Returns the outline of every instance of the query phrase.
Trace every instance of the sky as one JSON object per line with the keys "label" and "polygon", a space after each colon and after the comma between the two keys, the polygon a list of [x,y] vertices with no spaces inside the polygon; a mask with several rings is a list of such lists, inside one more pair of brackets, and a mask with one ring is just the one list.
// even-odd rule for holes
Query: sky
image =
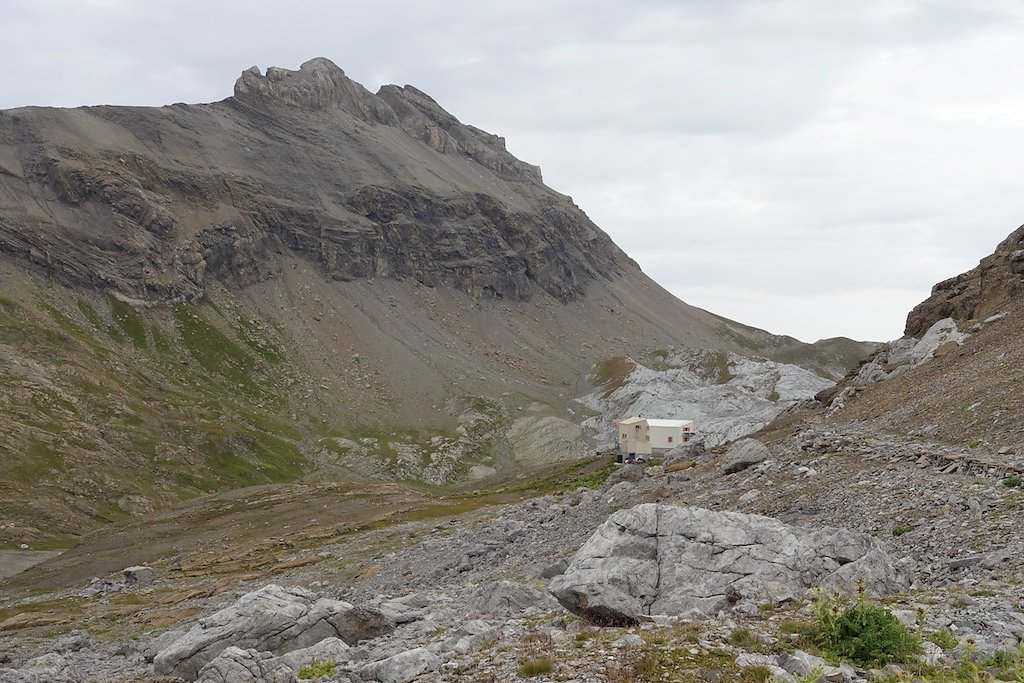
{"label": "sky", "polygon": [[372,91],[387,83],[415,85],[464,122],[504,136],[513,155],[542,167],[546,183],[574,201],[662,286],[689,303],[735,320],[808,341],[837,336],[882,341],[900,337],[908,310],[927,297],[933,284],[971,268],[1024,220],[1020,157],[1024,144],[1024,3],[1014,0],[432,0],[210,1],[176,0],[0,0],[0,109],[29,105],[160,104],[217,101],[231,95],[234,79],[250,65],[292,68],[313,57],[327,57]]}

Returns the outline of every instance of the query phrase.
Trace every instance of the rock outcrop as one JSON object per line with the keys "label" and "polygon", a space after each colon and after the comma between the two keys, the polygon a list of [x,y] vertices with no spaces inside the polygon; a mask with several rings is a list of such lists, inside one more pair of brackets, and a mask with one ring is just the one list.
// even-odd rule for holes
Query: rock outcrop
{"label": "rock outcrop", "polygon": [[892,561],[867,534],[825,528],[812,531],[787,525],[773,518],[659,504],[645,504],[613,514],[576,553],[565,573],[551,580],[550,591],[567,609],[597,623],[632,624],[645,615],[713,615],[726,608],[750,611],[765,603],[779,603],[801,597],[808,589],[820,586],[852,590],[858,580],[873,594],[885,594],[902,585]]}
{"label": "rock outcrop", "polygon": [[[392,631],[395,627],[377,611],[336,600],[318,598],[306,590],[270,584],[260,589],[245,595],[232,605],[209,616],[155,656],[154,667],[158,673],[194,677],[229,646],[281,655],[294,650],[311,646],[328,638],[339,638],[350,645]],[[225,661],[225,667],[236,665]],[[230,659],[236,663],[240,655]]]}
{"label": "rock outcrop", "polygon": [[738,441],[730,446],[722,462],[722,471],[726,474],[732,474],[762,462],[769,456],[769,449],[755,439],[750,438]]}
{"label": "rock outcrop", "polygon": [[945,318],[952,318],[964,327],[968,321],[982,321],[996,313],[1009,302],[1020,298],[1024,291],[1024,226],[1020,226],[995,248],[994,253],[982,259],[976,268],[938,283],[932,289],[931,296],[917,306],[908,314],[905,332],[905,337],[920,337],[937,322]]}

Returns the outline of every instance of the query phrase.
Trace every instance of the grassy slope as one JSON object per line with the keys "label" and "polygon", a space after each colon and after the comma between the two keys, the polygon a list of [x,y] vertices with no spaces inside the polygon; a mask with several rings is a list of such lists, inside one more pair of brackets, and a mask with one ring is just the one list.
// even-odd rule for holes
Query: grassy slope
{"label": "grassy slope", "polygon": [[838,379],[879,347],[877,342],[863,342],[841,337],[819,340],[811,344],[783,335],[777,335],[721,317],[716,315],[722,322],[717,331],[725,338],[732,340],[747,353],[766,357],[775,361],[799,365],[809,369],[826,378]]}
{"label": "grassy slope", "polygon": [[0,375],[7,390],[0,394],[1,408],[9,427],[0,436],[0,487],[4,488],[0,515],[9,525],[0,531],[0,544],[28,540],[37,548],[45,538],[58,545],[88,528],[146,509],[220,489],[296,480],[308,466],[300,447],[305,435],[303,428],[279,417],[288,403],[282,387],[291,373],[277,340],[250,327],[238,313],[208,304],[139,311],[114,298],[50,296],[46,291],[28,289],[18,300],[0,297]]}

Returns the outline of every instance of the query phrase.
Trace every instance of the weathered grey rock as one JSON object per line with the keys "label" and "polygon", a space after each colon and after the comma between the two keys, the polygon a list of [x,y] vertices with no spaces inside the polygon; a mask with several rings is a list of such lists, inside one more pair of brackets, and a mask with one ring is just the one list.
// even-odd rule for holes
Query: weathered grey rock
{"label": "weathered grey rock", "polygon": [[90,647],[91,643],[87,635],[82,630],[74,630],[67,634],[58,638],[47,646],[47,653],[52,652],[65,653],[81,651]]}
{"label": "weathered grey rock", "polygon": [[16,670],[10,669],[0,671],[0,683],[76,683],[80,680],[73,670],[65,656],[59,653],[53,652],[30,660]]}
{"label": "weathered grey rock", "polygon": [[597,623],[635,623],[642,615],[711,615],[727,607],[750,612],[762,603],[791,600],[818,585],[850,589],[862,578],[871,594],[887,594],[905,585],[891,561],[872,538],[866,534],[826,528],[812,530],[790,526],[769,517],[658,504],[645,504],[613,514],[575,554],[566,573],[551,580],[549,590],[565,608]]}
{"label": "weathered grey rock", "polygon": [[155,573],[151,567],[145,566],[133,566],[124,569],[123,574],[125,579],[125,583],[129,586],[144,586],[151,585],[154,579]]}
{"label": "weathered grey rock", "polygon": [[390,632],[394,630],[394,624],[379,610],[364,606],[355,606],[346,612],[343,617],[333,622],[336,632],[336,636],[348,644],[355,644],[364,640],[371,639]]}
{"label": "weathered grey rock", "polygon": [[688,443],[682,444],[666,452],[663,457],[663,465],[667,467],[677,462],[692,460],[696,461],[703,457],[706,453],[705,445],[702,440],[695,440]]}
{"label": "weathered grey rock", "polygon": [[823,673],[833,667],[825,660],[819,657],[812,655],[801,650],[797,650],[790,654],[784,654],[779,656],[779,664],[783,669],[789,673],[804,677],[809,676],[816,668]]}
{"label": "weathered grey rock", "polygon": [[729,448],[722,462],[722,471],[726,474],[736,473],[764,461],[770,454],[769,449],[759,441],[750,438],[737,441]]}
{"label": "weathered grey rock", "polygon": [[308,647],[291,651],[275,659],[296,671],[316,661],[330,661],[337,662],[342,661],[347,657],[350,646],[341,639],[332,637]]}
{"label": "weathered grey rock", "polygon": [[405,683],[426,672],[437,669],[443,662],[441,658],[424,648],[420,647],[402,652],[388,658],[365,665],[360,672],[364,680],[385,683]]}
{"label": "weathered grey rock", "polygon": [[196,683],[293,683],[295,676],[294,670],[280,661],[268,652],[261,652],[254,649],[243,649],[233,646],[229,646],[199,671]]}
{"label": "weathered grey rock", "polygon": [[154,670],[160,674],[172,674],[186,678],[196,676],[201,668],[231,645],[279,654],[310,646],[330,637],[340,638],[350,644],[389,632],[395,627],[378,611],[327,598],[318,598],[310,592],[299,588],[285,588],[272,584],[243,596],[234,604],[199,621],[197,625],[154,657]]}
{"label": "weathered grey rock", "polygon": [[738,498],[737,502],[739,506],[745,505],[750,503],[757,499],[761,496],[760,490],[756,489],[751,489]]}
{"label": "weathered grey rock", "polygon": [[750,667],[761,667],[769,669],[772,672],[773,680],[791,680],[792,678],[786,670],[779,666],[776,658],[769,655],[756,653],[744,652],[736,657],[736,664],[742,669]]}
{"label": "weathered grey rock", "polygon": [[608,489],[621,482],[627,482],[636,483],[642,480],[644,476],[644,466],[637,464],[627,464],[613,472],[606,481],[605,488]]}
{"label": "weathered grey rock", "polygon": [[545,580],[553,578],[564,573],[568,566],[568,559],[561,559],[559,561],[547,566],[539,573],[538,578],[545,579]]}
{"label": "weathered grey rock", "polygon": [[509,616],[522,613],[532,607],[540,609],[552,609],[556,607],[556,603],[547,592],[530,586],[508,581],[498,581],[482,587],[470,597],[469,603],[470,607],[484,614],[499,616]]}

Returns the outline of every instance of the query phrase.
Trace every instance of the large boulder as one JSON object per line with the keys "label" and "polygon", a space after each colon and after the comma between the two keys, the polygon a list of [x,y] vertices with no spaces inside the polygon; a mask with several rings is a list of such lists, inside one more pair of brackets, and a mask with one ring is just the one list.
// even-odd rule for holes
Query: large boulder
{"label": "large boulder", "polygon": [[677,462],[690,461],[698,461],[706,455],[706,450],[704,442],[698,439],[677,446],[665,453],[662,457],[663,465],[667,467]]}
{"label": "large boulder", "polygon": [[755,611],[759,605],[795,599],[811,588],[819,586],[852,591],[861,579],[870,593],[885,594],[900,589],[903,584],[891,560],[869,535],[832,528],[808,529],[790,526],[770,517],[650,503],[615,512],[576,553],[565,573],[550,580],[549,591],[569,610],[596,623],[633,624],[643,616],[657,614],[690,616],[711,615],[730,607],[740,611]]}
{"label": "large boulder", "polygon": [[196,683],[293,683],[299,670],[303,667],[318,662],[341,662],[348,654],[348,644],[337,638],[328,638],[310,647],[292,651],[278,657],[269,652],[260,652],[254,649],[243,649],[233,646],[228,647],[200,670]]}
{"label": "large boulder", "polygon": [[413,649],[402,652],[382,660],[370,663],[364,666],[360,672],[363,679],[367,681],[376,681],[380,683],[406,683],[426,672],[436,670],[444,660],[423,647]]}
{"label": "large boulder", "polygon": [[722,464],[723,473],[730,474],[738,472],[764,461],[770,454],[769,449],[756,439],[748,438],[737,441],[731,445],[726,454]]}
{"label": "large boulder", "polygon": [[229,646],[199,671],[195,683],[294,683],[295,671],[268,652],[260,652],[254,649],[243,649],[233,646]]}
{"label": "large boulder", "polygon": [[240,598],[232,605],[200,620],[198,624],[157,654],[154,659],[154,669],[158,674],[179,676],[190,680],[194,679],[202,667],[214,659],[229,646],[281,654],[311,646],[328,638],[339,638],[349,644],[391,632],[395,627],[377,611],[328,598],[318,598],[312,593],[300,588],[286,588],[271,584]]}
{"label": "large boulder", "polygon": [[531,608],[543,610],[557,608],[555,602],[548,593],[542,590],[528,585],[502,580],[481,587],[470,596],[469,606],[482,614],[501,616],[509,616],[521,614]]}

